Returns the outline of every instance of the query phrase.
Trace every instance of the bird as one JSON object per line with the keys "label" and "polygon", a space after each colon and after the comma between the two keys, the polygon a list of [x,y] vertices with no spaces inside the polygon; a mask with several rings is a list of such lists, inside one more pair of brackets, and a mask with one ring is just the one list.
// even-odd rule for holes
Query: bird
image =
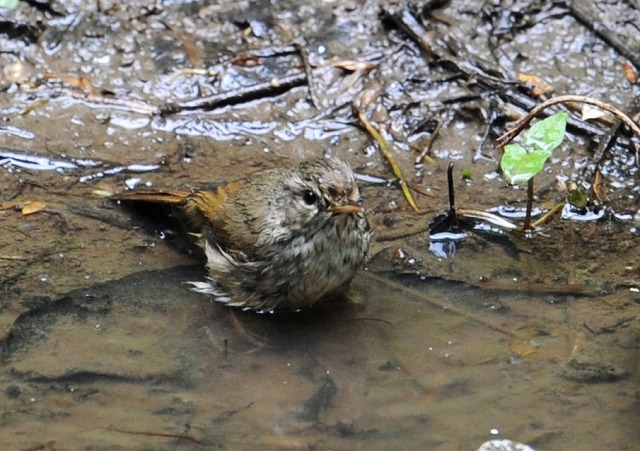
{"label": "bird", "polygon": [[303,161],[293,168],[266,169],[240,179],[218,185],[214,188],[180,190],[132,191],[114,195],[113,200],[164,204],[178,208],[186,218],[194,238],[206,256],[207,278],[203,281],[187,282],[194,291],[207,294],[214,300],[230,306],[259,311],[300,310],[320,302],[344,296],[355,274],[366,261],[372,232],[364,213],[361,194],[352,168],[348,163],[334,156],[326,156],[313,160]]}

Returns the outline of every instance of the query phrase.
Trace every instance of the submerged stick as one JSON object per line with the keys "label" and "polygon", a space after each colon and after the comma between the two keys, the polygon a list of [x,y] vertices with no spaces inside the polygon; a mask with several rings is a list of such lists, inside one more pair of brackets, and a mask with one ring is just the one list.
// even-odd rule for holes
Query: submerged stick
{"label": "submerged stick", "polygon": [[426,295],[420,291],[406,286],[374,273],[370,271],[363,271],[362,274],[371,279],[388,286],[395,291],[404,293],[417,300],[428,304],[448,312],[462,316],[487,327],[493,330],[514,338],[525,341],[530,338],[497,324],[495,324],[485,319],[471,313],[451,306],[449,301],[445,299],[438,299],[432,294]]}

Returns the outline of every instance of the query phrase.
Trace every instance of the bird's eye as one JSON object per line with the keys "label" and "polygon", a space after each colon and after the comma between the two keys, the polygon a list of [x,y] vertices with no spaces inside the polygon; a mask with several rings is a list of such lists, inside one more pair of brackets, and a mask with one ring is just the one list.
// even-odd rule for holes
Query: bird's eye
{"label": "bird's eye", "polygon": [[312,205],[316,203],[318,201],[318,197],[313,191],[309,190],[305,190],[302,195],[302,198],[304,202],[308,205]]}

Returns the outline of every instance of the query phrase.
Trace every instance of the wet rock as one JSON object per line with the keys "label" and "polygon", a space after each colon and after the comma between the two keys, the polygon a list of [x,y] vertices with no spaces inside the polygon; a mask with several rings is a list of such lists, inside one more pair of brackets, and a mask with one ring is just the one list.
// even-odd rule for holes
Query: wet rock
{"label": "wet rock", "polygon": [[9,366],[15,378],[35,383],[72,383],[85,384],[99,381],[116,382],[183,381],[182,363],[185,357],[178,340],[173,340],[163,332],[170,330],[185,335],[188,322],[173,325],[173,318],[191,314],[197,318],[197,310],[203,306],[195,301],[204,299],[186,290],[180,282],[200,277],[198,269],[169,269],[160,273],[151,271],[138,273],[120,280],[70,292],[58,299],[36,305],[17,317],[13,325],[1,342],[2,361]]}

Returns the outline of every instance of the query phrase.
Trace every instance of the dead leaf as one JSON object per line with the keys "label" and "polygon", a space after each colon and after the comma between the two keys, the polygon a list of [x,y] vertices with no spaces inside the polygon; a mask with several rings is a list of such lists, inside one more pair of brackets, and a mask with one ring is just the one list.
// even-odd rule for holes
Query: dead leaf
{"label": "dead leaf", "polygon": [[529,343],[516,343],[511,346],[511,350],[517,357],[522,358],[530,355],[537,352],[537,348]]}
{"label": "dead leaf", "polygon": [[584,104],[581,110],[582,120],[599,119],[606,116],[606,112],[600,109],[590,105]]}
{"label": "dead leaf", "polygon": [[233,65],[250,68],[259,66],[261,64],[259,59],[257,56],[249,55],[239,55],[232,58],[231,62]]}
{"label": "dead leaf", "polygon": [[604,197],[603,190],[603,184],[602,175],[600,171],[601,170],[596,170],[593,183],[593,194],[595,199],[600,202],[602,201]]}
{"label": "dead leaf", "polygon": [[532,85],[532,95],[535,97],[539,97],[552,91],[553,91],[553,87],[545,82],[543,79],[537,76],[521,73],[519,73],[518,76],[519,81]]}
{"label": "dead leaf", "polygon": [[114,195],[114,191],[113,190],[99,189],[95,189],[91,191],[91,192],[93,196],[101,198],[109,198],[113,196]]}
{"label": "dead leaf", "polygon": [[638,80],[638,72],[636,68],[628,61],[625,61],[622,67],[626,77],[628,81],[632,84],[636,84]]}
{"label": "dead leaf", "polygon": [[38,212],[46,208],[46,204],[41,201],[11,201],[0,204],[0,211],[14,209],[19,209],[24,216]]}
{"label": "dead leaf", "polygon": [[0,210],[9,210],[14,208],[18,205],[17,203],[13,201],[8,201],[10,202],[5,202],[0,205]]}
{"label": "dead leaf", "polygon": [[350,71],[357,71],[368,72],[372,70],[375,66],[375,64],[353,60],[340,60],[332,63],[331,62],[331,66],[339,68]]}
{"label": "dead leaf", "polygon": [[22,204],[21,212],[23,216],[29,215],[43,210],[46,208],[46,204],[41,201],[27,201]]}
{"label": "dead leaf", "polygon": [[44,73],[44,79],[47,80],[58,79],[62,84],[67,84],[74,88],[82,90],[86,94],[94,94],[98,91],[96,89],[87,78],[81,77],[77,77],[73,75],[69,74],[57,73]]}
{"label": "dead leaf", "polygon": [[382,92],[382,86],[379,82],[375,81],[370,81],[361,92],[356,100],[356,105],[359,110],[367,110],[371,105],[375,105],[380,96]]}

